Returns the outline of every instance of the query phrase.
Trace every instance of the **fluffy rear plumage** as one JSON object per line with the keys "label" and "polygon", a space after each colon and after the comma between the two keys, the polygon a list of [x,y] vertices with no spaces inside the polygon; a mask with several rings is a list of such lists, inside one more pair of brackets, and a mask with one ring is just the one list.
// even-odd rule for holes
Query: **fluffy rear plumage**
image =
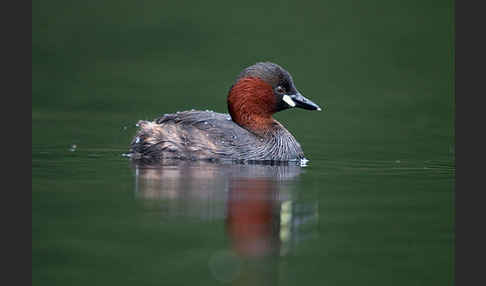
{"label": "fluffy rear plumage", "polygon": [[131,144],[131,159],[147,162],[152,162],[167,159],[208,160],[235,160],[239,161],[264,160],[280,161],[297,160],[304,158],[301,148],[295,139],[281,124],[276,121],[271,131],[267,135],[258,136],[241,127],[231,120],[231,115],[207,111],[186,111],[173,114],[167,114],[153,121],[142,121],[138,122],[139,129]]}

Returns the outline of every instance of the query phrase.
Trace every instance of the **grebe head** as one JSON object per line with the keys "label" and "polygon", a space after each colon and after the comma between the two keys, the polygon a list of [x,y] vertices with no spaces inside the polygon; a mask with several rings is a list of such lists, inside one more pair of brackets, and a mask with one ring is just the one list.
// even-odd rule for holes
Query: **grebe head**
{"label": "grebe head", "polygon": [[276,112],[295,107],[311,110],[322,110],[319,106],[305,97],[296,89],[291,75],[283,68],[275,63],[267,62],[259,62],[243,70],[237,78],[235,83],[231,88],[228,95],[228,109],[233,121],[246,128],[257,133],[266,128],[273,122],[272,115]]}

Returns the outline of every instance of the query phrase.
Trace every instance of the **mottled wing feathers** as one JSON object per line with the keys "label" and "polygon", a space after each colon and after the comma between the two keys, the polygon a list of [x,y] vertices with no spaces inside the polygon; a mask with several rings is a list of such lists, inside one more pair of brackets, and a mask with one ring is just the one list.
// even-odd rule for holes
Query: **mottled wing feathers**
{"label": "mottled wing feathers", "polygon": [[138,124],[140,128],[136,137],[132,142],[132,150],[133,156],[142,159],[155,160],[167,158],[190,159],[213,159],[217,158],[222,159],[226,158],[230,159],[236,156],[241,144],[248,143],[243,139],[248,136],[248,131],[236,125],[228,114],[224,114],[206,111],[186,111],[173,114],[167,114],[153,121],[142,121]]}
{"label": "mottled wing feathers", "polygon": [[278,161],[298,160],[304,158],[301,148],[297,141],[282,125],[275,121],[272,131],[269,136],[263,137],[256,135],[241,127],[231,120],[230,115],[208,111],[186,111],[173,114],[167,114],[153,121],[142,121],[138,123],[140,129],[131,144],[132,158],[147,161],[155,161],[167,159],[213,160],[218,159],[257,161],[263,160]]}

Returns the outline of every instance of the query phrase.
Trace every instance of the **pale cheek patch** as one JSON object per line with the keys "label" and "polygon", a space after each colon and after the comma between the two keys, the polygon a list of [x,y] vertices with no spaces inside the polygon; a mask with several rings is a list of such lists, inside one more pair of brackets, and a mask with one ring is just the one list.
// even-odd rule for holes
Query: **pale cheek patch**
{"label": "pale cheek patch", "polygon": [[286,95],[283,96],[283,101],[284,101],[291,107],[295,107],[296,105],[296,103],[292,100],[290,96]]}

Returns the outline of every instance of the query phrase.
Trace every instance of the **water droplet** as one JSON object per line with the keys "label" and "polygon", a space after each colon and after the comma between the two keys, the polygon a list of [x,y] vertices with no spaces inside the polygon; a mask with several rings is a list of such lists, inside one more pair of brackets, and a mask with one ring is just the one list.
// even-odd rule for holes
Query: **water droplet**
{"label": "water droplet", "polygon": [[237,139],[237,136],[233,135],[232,137],[233,139]]}
{"label": "water droplet", "polygon": [[310,161],[305,158],[304,158],[300,160],[300,166],[303,167],[307,167],[307,163]]}
{"label": "water droplet", "polygon": [[209,123],[206,121],[204,121],[204,124],[207,125]]}
{"label": "water droplet", "polygon": [[73,152],[76,151],[77,145],[76,144],[72,144],[70,148],[69,147],[69,151]]}

